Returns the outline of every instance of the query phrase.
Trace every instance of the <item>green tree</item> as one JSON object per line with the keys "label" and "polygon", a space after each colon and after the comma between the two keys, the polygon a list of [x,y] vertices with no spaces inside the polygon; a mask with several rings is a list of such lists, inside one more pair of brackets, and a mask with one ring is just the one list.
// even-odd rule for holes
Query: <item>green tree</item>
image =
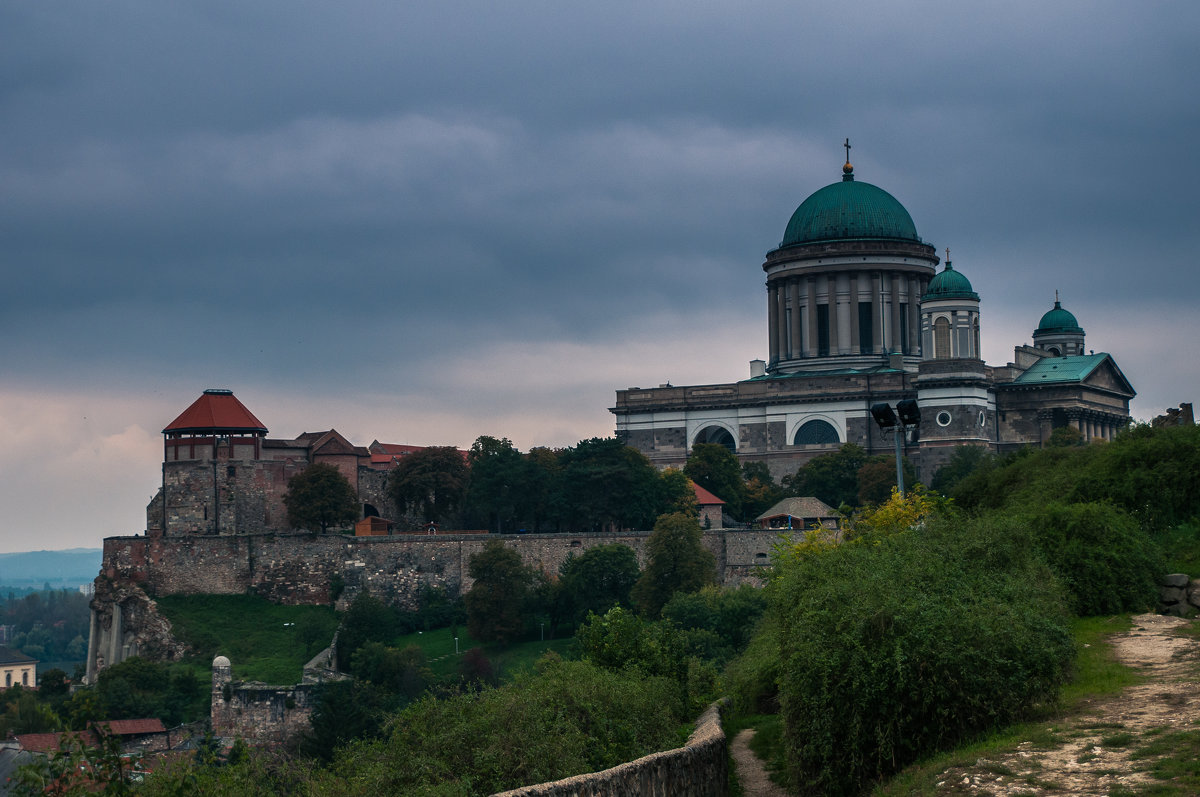
{"label": "green tree", "polygon": [[403,456],[390,476],[388,486],[391,497],[405,511],[417,511],[428,521],[442,522],[459,506],[467,490],[469,471],[461,453],[454,447],[429,447]]}
{"label": "green tree", "polygon": [[505,645],[515,640],[524,629],[528,607],[530,588],[534,580],[532,571],[524,565],[519,554],[498,540],[492,540],[478,553],[470,557],[468,571],[474,582],[464,597],[467,613],[468,632],[477,640]]}
{"label": "green tree", "polygon": [[702,545],[702,531],[696,518],[678,513],[662,515],[655,524],[653,531],[646,543],[648,565],[633,588],[633,599],[646,616],[656,619],[663,607],[675,593],[695,591],[715,581],[715,557]]}
{"label": "green tree", "polygon": [[758,461],[749,461],[742,464],[742,477],[744,481],[743,519],[751,521],[773,506],[784,497],[784,492],[774,480],[766,463]]}
{"label": "green tree", "polygon": [[560,568],[560,579],[563,595],[573,619],[578,622],[587,617],[588,613],[602,614],[613,606],[628,606],[630,602],[630,593],[639,576],[636,554],[630,547],[617,543],[592,547],[579,556],[570,555]]}
{"label": "green tree", "polygon": [[858,472],[867,459],[867,452],[861,447],[852,443],[844,443],[838,451],[816,457],[800,468],[791,476],[785,476],[782,483],[787,496],[803,497],[812,496],[833,507],[839,507],[844,504],[856,505],[858,498]]}
{"label": "green tree", "polygon": [[287,511],[289,524],[296,528],[325,533],[331,527],[343,527],[354,522],[359,516],[359,503],[357,494],[347,478],[333,465],[326,463],[315,463],[289,479],[287,492],[283,499]]}
{"label": "green tree", "polygon": [[573,528],[599,531],[609,524],[620,529],[644,528],[652,523],[662,507],[662,483],[657,472],[646,456],[615,438],[594,438],[580,443],[562,453],[564,497],[570,524]]}
{"label": "green tree", "polygon": [[14,734],[50,732],[61,729],[60,719],[48,706],[40,702],[36,693],[22,688],[18,685],[7,690],[4,694],[4,703],[3,710],[0,714],[0,738],[6,738]]}
{"label": "green tree", "polygon": [[994,466],[994,457],[984,446],[960,445],[955,447],[947,463],[937,470],[929,487],[944,495],[951,495],[959,483],[976,471],[989,469]]}
{"label": "green tree", "polygon": [[[893,488],[897,487],[895,456],[891,454],[881,454],[870,457],[859,469],[857,475],[858,485],[858,504],[863,505],[876,505],[887,501],[891,495]],[[916,470],[906,457],[902,457],[902,466],[906,488],[910,489],[916,485]]]}
{"label": "green tree", "polygon": [[301,741],[300,748],[305,754],[326,762],[333,761],[337,749],[355,740],[373,738],[380,734],[385,710],[390,706],[378,688],[360,681],[339,681],[324,684],[317,695],[310,721],[310,730]]}
{"label": "green tree", "polygon": [[524,521],[531,523],[531,531],[539,533],[545,530],[560,531],[565,515],[565,498],[563,492],[563,470],[561,460],[562,451],[541,447],[534,447],[525,456],[527,463],[527,484],[528,494],[525,499],[527,516]]}
{"label": "green tree", "polygon": [[481,436],[473,444],[468,454],[470,477],[464,503],[473,523],[484,523],[489,530],[498,533],[514,530],[518,522],[529,512],[531,487],[530,482],[532,463],[519,452],[507,438],[498,439],[490,436]]}
{"label": "green tree", "polygon": [[723,445],[712,443],[696,443],[690,453],[683,472],[697,484],[726,502],[726,510],[737,519],[742,519],[742,506],[745,490],[741,466],[735,454]]}
{"label": "green tree", "polygon": [[1053,430],[1049,438],[1046,443],[1046,447],[1067,447],[1083,445],[1083,436],[1079,429],[1071,426],[1064,426]]}
{"label": "green tree", "polygon": [[398,626],[398,618],[395,611],[378,599],[364,591],[357,596],[351,604],[338,630],[337,656],[339,670],[358,674],[352,669],[358,649],[371,642],[389,643],[397,636]]}
{"label": "green tree", "polygon": [[699,508],[692,480],[681,470],[674,467],[666,467],[660,473],[664,506],[664,512],[681,512],[685,514],[698,515]]}
{"label": "green tree", "polygon": [[426,690],[433,677],[423,650],[418,645],[411,645],[401,650],[375,642],[368,642],[354,654],[353,667],[356,677],[402,697],[406,700],[413,700]]}

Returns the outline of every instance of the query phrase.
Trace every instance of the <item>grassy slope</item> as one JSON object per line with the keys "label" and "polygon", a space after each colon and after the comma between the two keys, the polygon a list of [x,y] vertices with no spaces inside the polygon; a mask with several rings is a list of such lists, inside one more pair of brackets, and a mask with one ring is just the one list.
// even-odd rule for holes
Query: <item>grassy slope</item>
{"label": "grassy slope", "polygon": [[[324,606],[282,606],[254,596],[194,595],[161,597],[157,600],[159,611],[171,621],[175,635],[198,651],[194,666],[206,671],[213,655],[225,655],[232,661],[235,678],[277,684],[291,684],[300,682],[303,665],[330,642],[339,620],[331,608]],[[425,651],[435,675],[442,677],[455,675],[463,653],[480,645],[459,627],[459,654],[455,655],[454,630],[447,628],[411,634],[395,640],[394,646],[400,648],[415,644]],[[552,650],[565,657],[569,657],[573,639],[569,638],[521,643],[505,649],[485,648],[485,653],[501,677],[532,665],[545,651]]]}
{"label": "grassy slope", "polygon": [[338,620],[332,608],[325,606],[280,606],[256,596],[192,595],[157,598],[158,610],[171,621],[175,635],[198,651],[199,662],[206,667],[213,656],[224,655],[231,660],[235,678],[277,684],[291,684],[300,682],[304,663],[331,642]]}
{"label": "grassy slope", "polygon": [[[461,656],[471,649],[482,645],[469,636],[465,628],[459,627],[458,654],[455,654],[454,631],[450,628],[415,633],[398,638],[392,646],[402,649],[410,645],[416,645],[422,648],[430,662],[431,669],[438,678],[456,675]],[[560,639],[517,643],[505,649],[482,646],[487,657],[493,664],[502,680],[508,675],[523,669],[532,668],[533,663],[546,651],[551,650],[568,659],[574,642],[572,636]]]}

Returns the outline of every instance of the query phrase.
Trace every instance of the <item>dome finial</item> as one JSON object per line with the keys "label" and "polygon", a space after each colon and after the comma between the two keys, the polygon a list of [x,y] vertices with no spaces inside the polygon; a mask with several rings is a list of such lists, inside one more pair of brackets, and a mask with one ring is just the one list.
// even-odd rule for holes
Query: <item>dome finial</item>
{"label": "dome finial", "polygon": [[853,167],[850,161],[850,152],[851,146],[847,137],[843,146],[846,148],[846,161],[843,167],[843,181],[853,181]]}
{"label": "dome finial", "polygon": [[1056,289],[1055,294],[1055,308],[1057,309],[1061,308],[1059,293],[1058,289]]}
{"label": "dome finial", "polygon": [[949,247],[945,247],[945,254],[946,255],[945,262],[945,270],[953,270],[952,268],[950,256],[950,251]]}

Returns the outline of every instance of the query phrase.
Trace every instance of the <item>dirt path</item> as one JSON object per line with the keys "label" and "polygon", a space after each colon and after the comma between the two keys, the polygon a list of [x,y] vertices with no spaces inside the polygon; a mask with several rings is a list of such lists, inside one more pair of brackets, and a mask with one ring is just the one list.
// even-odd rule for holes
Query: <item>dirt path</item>
{"label": "dirt path", "polygon": [[1190,621],[1150,614],[1135,617],[1132,630],[1113,639],[1116,658],[1148,675],[1147,682],[1127,689],[1118,696],[1095,701],[1080,714],[1049,727],[1048,741],[1022,743],[1015,752],[978,760],[974,766],[951,768],[940,776],[937,793],[1031,797],[1035,795],[1092,795],[1106,797],[1112,793],[1131,792],[1156,781],[1142,769],[1146,761],[1130,761],[1131,745],[1170,730],[1195,730],[1200,719],[1200,690],[1195,662],[1200,653],[1200,642],[1174,633]]}
{"label": "dirt path", "polygon": [[731,755],[735,763],[738,778],[743,790],[744,797],[787,797],[787,792],[770,780],[762,762],[749,747],[749,743],[755,734],[755,729],[745,729],[736,735],[731,744]]}

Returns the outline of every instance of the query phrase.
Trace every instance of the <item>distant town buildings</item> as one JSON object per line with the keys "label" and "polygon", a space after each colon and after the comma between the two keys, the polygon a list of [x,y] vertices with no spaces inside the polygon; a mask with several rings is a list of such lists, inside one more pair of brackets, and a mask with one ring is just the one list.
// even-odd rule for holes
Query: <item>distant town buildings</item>
{"label": "distant town buildings", "polygon": [[[919,428],[906,432],[902,449],[927,481],[960,444],[1000,451],[1046,442],[1055,428],[1074,427],[1084,440],[1109,439],[1129,423],[1129,401],[1136,393],[1109,353],[1085,351],[1085,330],[1056,297],[1032,332],[1032,345],[1017,344],[1012,363],[994,367],[981,360],[981,300],[965,274],[952,266],[947,252],[943,269],[935,248],[920,237],[908,211],[885,190],[858,180],[848,161],[841,180],[812,193],[793,213],[780,244],[766,255],[768,359],[751,361],[749,379],[733,383],[618,389],[614,408],[617,435],[660,466],[683,465],[694,443],[720,443],[745,460],[764,461],[776,477],[791,473],[815,456],[854,442],[873,454],[893,451],[893,436],[878,429],[869,410],[874,403],[916,399],[922,417]],[[1052,286],[1030,285],[1030,297],[1049,297]],[[1039,299],[1030,298],[1030,314],[1036,316]]]}

